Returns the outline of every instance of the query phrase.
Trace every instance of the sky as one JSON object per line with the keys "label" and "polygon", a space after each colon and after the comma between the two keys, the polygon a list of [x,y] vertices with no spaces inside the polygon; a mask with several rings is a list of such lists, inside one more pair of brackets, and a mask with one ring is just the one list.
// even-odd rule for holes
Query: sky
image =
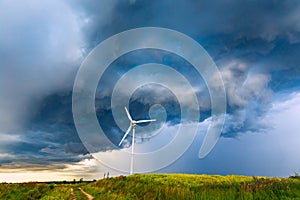
{"label": "sky", "polygon": [[[109,171],[111,175],[129,174],[127,172],[119,171],[101,163],[101,159],[109,160],[127,171],[130,159],[117,159],[120,152],[130,152],[131,137],[127,138],[120,148],[117,145],[126,131],[126,118],[115,118],[114,108],[111,104],[114,87],[119,86],[119,93],[113,105],[117,107],[123,107],[122,100],[126,93],[126,88],[136,83],[118,84],[121,79],[141,65],[149,63],[157,63],[166,65],[184,76],[191,86],[189,90],[176,79],[172,80],[172,87],[166,87],[156,82],[138,87],[128,99],[130,112],[135,119],[158,117],[157,123],[137,128],[136,151],[140,153],[157,150],[168,144],[184,124],[181,119],[183,105],[191,105],[195,94],[200,109],[198,122],[192,122],[199,127],[189,147],[172,162],[167,162],[169,156],[156,157],[146,162],[136,160],[137,167],[147,170],[148,166],[166,164],[153,172],[162,173],[231,174],[275,176],[286,177],[300,172],[299,147],[300,138],[298,118],[300,114],[300,2],[296,0],[279,1],[275,0],[270,1],[248,0],[244,1],[230,0],[209,1],[205,0],[168,0],[158,1],[126,0],[122,1],[110,0],[44,0],[0,0],[0,182],[13,182],[54,180],[93,179],[102,178],[104,173]],[[204,159],[199,159],[198,152],[212,119],[210,93],[205,81],[187,60],[173,53],[155,49],[146,49],[133,51],[119,57],[108,67],[99,81],[95,97],[95,108],[99,124],[113,145],[108,147],[101,143],[100,137],[96,152],[89,152],[82,141],[74,123],[72,111],[72,101],[73,87],[77,73],[82,63],[90,54],[95,47],[106,39],[126,30],[143,27],[158,27],[170,29],[183,33],[201,45],[212,59],[218,68],[221,75],[226,93],[226,116],[220,138],[210,153]],[[140,70],[137,80],[149,78],[147,71]],[[171,77],[170,70],[158,74]],[[126,117],[124,109],[118,111],[121,116]],[[156,110],[162,111],[163,115],[155,115]]]}

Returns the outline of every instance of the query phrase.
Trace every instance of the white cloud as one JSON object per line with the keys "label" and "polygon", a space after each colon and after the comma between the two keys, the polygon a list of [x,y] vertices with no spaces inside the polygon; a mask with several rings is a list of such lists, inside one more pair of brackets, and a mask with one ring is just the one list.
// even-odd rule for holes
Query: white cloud
{"label": "white cloud", "polygon": [[1,137],[0,138],[0,142],[1,144],[5,143],[8,144],[6,143],[11,143],[21,141],[21,137],[18,135],[13,135],[2,133],[0,133]]}
{"label": "white cloud", "polygon": [[249,65],[239,60],[233,60],[222,66],[221,73],[227,93],[228,103],[230,106],[247,107],[248,101],[255,98],[263,101],[267,101],[271,98],[272,93],[267,84],[270,80],[270,76],[266,74],[252,73],[249,69]]}
{"label": "white cloud", "polygon": [[15,155],[7,153],[0,153],[0,157],[1,161],[3,159],[11,159],[17,157]]}

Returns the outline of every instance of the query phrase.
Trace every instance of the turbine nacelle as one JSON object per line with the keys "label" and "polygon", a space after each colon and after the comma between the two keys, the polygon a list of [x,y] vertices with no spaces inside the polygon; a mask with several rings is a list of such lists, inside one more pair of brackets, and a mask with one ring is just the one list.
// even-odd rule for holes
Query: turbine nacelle
{"label": "turbine nacelle", "polygon": [[129,112],[125,106],[125,109],[127,116],[130,121],[130,125],[126,132],[125,133],[121,141],[120,140],[119,146],[120,146],[131,130],[131,129],[135,129],[136,125],[136,124],[143,123],[147,123],[156,121],[156,119],[144,120],[133,120]]}
{"label": "turbine nacelle", "polygon": [[136,121],[132,120],[134,121],[131,121],[130,125],[133,127],[137,126],[136,125]]}

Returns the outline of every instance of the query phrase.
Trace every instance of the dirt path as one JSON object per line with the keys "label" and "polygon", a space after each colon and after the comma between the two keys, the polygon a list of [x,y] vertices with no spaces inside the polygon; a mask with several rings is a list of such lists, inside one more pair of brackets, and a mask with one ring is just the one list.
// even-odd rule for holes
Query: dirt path
{"label": "dirt path", "polygon": [[84,195],[89,199],[87,200],[93,200],[94,197],[91,195],[87,193],[82,189],[79,187],[79,188]]}
{"label": "dirt path", "polygon": [[70,189],[71,196],[71,200],[76,200],[75,196],[74,195],[73,188]]}

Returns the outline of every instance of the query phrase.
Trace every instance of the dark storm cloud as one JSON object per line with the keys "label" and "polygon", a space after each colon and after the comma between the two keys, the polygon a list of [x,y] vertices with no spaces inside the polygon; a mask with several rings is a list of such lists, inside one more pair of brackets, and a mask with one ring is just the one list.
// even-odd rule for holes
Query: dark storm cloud
{"label": "dark storm cloud", "polygon": [[[2,138],[0,148],[0,154],[4,156],[4,161],[16,162],[20,161],[31,162],[49,162],[55,158],[54,154],[51,155],[42,150],[50,146],[54,147],[62,145],[67,145],[67,137],[74,143],[74,136],[76,132],[74,130],[70,131],[68,125],[60,124],[59,120],[64,112],[62,110],[57,119],[53,122],[43,116],[38,120],[42,122],[34,121],[34,117],[41,112],[45,112],[40,105],[50,103],[44,101],[48,95],[66,90],[71,90],[75,73],[82,59],[82,53],[83,39],[80,28],[80,24],[77,20],[77,16],[66,2],[60,1],[44,1],[42,2],[34,0],[16,1],[9,1],[5,0],[0,2],[0,36],[0,137]],[[59,156],[61,161],[68,160],[68,156]],[[77,136],[76,142],[81,145]],[[30,126],[35,123],[34,128]],[[57,110],[50,110],[55,113]],[[66,150],[71,148],[66,146]],[[74,157],[73,160],[79,160]]]}
{"label": "dark storm cloud", "polygon": [[[14,168],[14,162],[25,162],[29,161],[33,165],[38,163],[41,168],[43,164],[46,169],[48,164],[61,162],[68,163],[72,163],[77,162],[86,157],[88,153],[78,137],[75,127],[73,123],[71,108],[71,93],[56,93],[56,94],[48,96],[42,100],[42,104],[36,108],[39,111],[32,115],[29,123],[19,132],[14,132],[10,139],[2,144],[9,143],[3,147],[11,156],[7,155],[8,158],[12,166],[10,167]],[[1,163],[5,161],[4,159]]]}
{"label": "dark storm cloud", "polygon": [[[93,26],[89,31],[94,33],[105,31],[105,33],[112,34],[131,28],[147,26],[160,26],[181,31],[195,38],[203,39],[205,37],[210,37],[219,34],[225,34],[225,37],[219,38],[221,40],[228,38],[238,39],[244,37],[249,39],[256,38],[261,38],[268,41],[272,41],[279,36],[283,36],[294,42],[299,41],[299,2],[295,1],[256,1],[250,0],[241,2],[229,0],[209,1],[197,1],[193,0],[187,1],[182,0],[176,1],[169,0],[161,1],[155,0],[153,1],[136,1],[132,3],[125,1],[118,2],[113,9],[111,16],[110,23],[106,23],[104,29],[99,30],[99,26]],[[106,7],[100,3],[94,5],[94,7],[86,10],[86,13],[91,12],[91,23],[97,24],[97,19],[101,17],[101,8]],[[95,34],[90,35],[95,37]]]}
{"label": "dark storm cloud", "polygon": [[81,48],[82,42],[82,38],[79,25],[73,12],[66,3],[59,1],[46,1],[40,2],[35,0],[19,1],[9,1],[5,0],[0,2],[1,13],[0,18],[0,87],[1,94],[0,99],[0,108],[1,112],[0,119],[0,124],[1,132],[8,132],[12,130],[21,129],[23,124],[30,118],[30,114],[34,108],[34,104],[46,95],[55,91],[71,87],[73,77],[82,58]]}
{"label": "dark storm cloud", "polygon": [[[101,42],[103,35],[107,37],[116,33],[132,28],[148,26],[156,26],[174,29],[189,35],[195,39],[206,48],[220,68],[226,86],[228,105],[228,115],[224,130],[223,136],[233,137],[240,132],[257,131],[264,129],[265,125],[259,122],[269,108],[273,95],[288,90],[299,90],[299,69],[300,61],[298,57],[300,37],[300,3],[296,1],[232,1],[228,0],[212,1],[165,1],[121,1],[114,7],[111,22],[100,29],[96,25],[87,30],[90,34],[90,40]],[[91,20],[96,19],[94,11]],[[96,36],[99,32],[103,33],[101,37]]]}
{"label": "dark storm cloud", "polygon": [[[1,141],[0,152],[3,152],[1,163],[31,160],[38,162],[38,160],[64,162],[74,162],[80,160],[87,152],[81,143],[74,126],[71,110],[71,90],[76,71],[85,55],[101,41],[117,33],[131,28],[153,26],[175,29],[189,35],[203,45],[219,67],[226,87],[228,108],[227,119],[224,129],[223,135],[227,137],[235,137],[238,133],[259,131],[266,128],[265,124],[259,122],[270,106],[274,95],[288,91],[300,90],[300,56],[300,1],[261,1],[257,0],[237,1],[228,0],[210,1],[174,1],[170,0],[160,1],[85,1],[81,0],[69,1],[39,1],[35,0],[15,1],[4,0],[0,2],[0,92],[0,135],[8,139]],[[205,117],[209,116],[209,95],[203,90],[198,90],[198,98],[205,97],[200,103],[206,112]],[[195,78],[192,73],[177,68],[189,78],[194,87],[205,88],[199,78]],[[110,100],[103,90],[103,95],[96,99],[105,111]],[[170,65],[178,61],[174,58],[158,57],[161,62]],[[110,127],[113,141],[119,141],[119,131]],[[141,57],[134,61],[139,64],[148,59]],[[112,87],[115,82],[107,82],[107,88]],[[107,112],[99,113],[105,116]]]}

